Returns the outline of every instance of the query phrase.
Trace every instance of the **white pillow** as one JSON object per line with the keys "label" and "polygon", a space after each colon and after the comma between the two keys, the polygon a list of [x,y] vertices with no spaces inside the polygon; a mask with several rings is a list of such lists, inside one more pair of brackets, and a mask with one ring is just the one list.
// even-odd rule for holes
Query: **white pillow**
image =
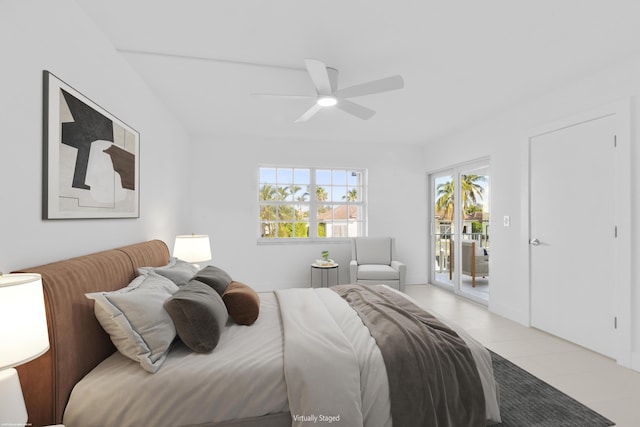
{"label": "white pillow", "polygon": [[199,268],[192,264],[174,257],[171,257],[167,265],[160,267],[142,267],[138,268],[138,273],[142,275],[152,272],[157,273],[171,280],[177,285],[181,286],[187,284],[199,270]]}
{"label": "white pillow", "polygon": [[171,318],[163,306],[164,302],[180,289],[171,280],[151,272],[134,279],[127,287],[111,292],[101,292],[85,294],[87,298],[95,300],[94,310],[96,317],[120,353],[139,363],[148,372],[155,373],[163,363],[170,345],[176,336],[176,330]]}

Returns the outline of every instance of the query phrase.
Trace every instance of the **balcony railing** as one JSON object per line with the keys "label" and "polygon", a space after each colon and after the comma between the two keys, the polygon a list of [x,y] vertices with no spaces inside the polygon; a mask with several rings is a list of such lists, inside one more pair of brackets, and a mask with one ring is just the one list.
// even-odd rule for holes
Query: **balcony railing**
{"label": "balcony railing", "polygon": [[[454,244],[453,235],[449,233],[442,233],[440,234],[435,234],[435,243],[434,247],[435,263],[435,273],[451,273],[451,256]],[[489,236],[481,233],[464,233],[462,236],[462,240],[474,240],[479,243],[481,247],[488,251],[489,251]]]}

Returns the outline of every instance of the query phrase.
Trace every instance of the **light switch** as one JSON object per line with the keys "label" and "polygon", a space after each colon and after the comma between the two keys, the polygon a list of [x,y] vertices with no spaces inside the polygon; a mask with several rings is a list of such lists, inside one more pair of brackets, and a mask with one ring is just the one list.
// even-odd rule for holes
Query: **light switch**
{"label": "light switch", "polygon": [[503,221],[503,225],[506,227],[510,227],[510,216],[504,216]]}

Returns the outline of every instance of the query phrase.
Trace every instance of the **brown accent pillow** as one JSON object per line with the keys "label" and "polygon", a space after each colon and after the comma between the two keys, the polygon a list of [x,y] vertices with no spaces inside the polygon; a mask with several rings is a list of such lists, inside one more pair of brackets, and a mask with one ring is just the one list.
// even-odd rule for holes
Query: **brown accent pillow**
{"label": "brown accent pillow", "polygon": [[223,293],[222,298],[230,316],[237,324],[244,325],[250,325],[254,323],[259,316],[260,300],[258,294],[250,287],[240,282],[232,281]]}

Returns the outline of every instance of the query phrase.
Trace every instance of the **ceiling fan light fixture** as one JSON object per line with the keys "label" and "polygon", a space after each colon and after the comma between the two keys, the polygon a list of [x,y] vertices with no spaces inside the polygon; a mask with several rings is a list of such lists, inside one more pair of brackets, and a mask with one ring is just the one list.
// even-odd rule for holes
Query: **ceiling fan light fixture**
{"label": "ceiling fan light fixture", "polygon": [[329,107],[334,106],[337,104],[337,100],[335,97],[331,96],[322,96],[317,99],[317,104],[323,107]]}

